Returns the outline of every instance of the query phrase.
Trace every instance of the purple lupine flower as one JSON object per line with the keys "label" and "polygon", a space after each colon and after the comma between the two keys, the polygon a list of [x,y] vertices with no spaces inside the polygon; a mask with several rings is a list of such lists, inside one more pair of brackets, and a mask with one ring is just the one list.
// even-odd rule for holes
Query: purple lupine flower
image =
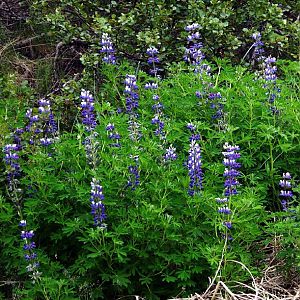
{"label": "purple lupine flower", "polygon": [[[158,88],[158,84],[155,82],[150,82],[145,85],[145,89],[147,90],[151,90],[153,91],[152,98],[155,102],[155,104],[151,106],[154,113],[154,116],[151,121],[152,124],[156,125],[156,129],[154,130],[154,134],[162,139],[165,139],[165,134],[164,130],[165,124],[163,118],[164,117],[163,110],[163,105],[160,101],[160,98],[156,91]],[[160,62],[159,58],[157,56],[159,52],[158,51],[155,47],[149,47],[146,52],[149,57],[148,59],[148,63],[151,67],[150,73],[156,77],[157,79],[158,77],[157,73],[161,70],[155,65]]]}
{"label": "purple lupine flower", "polygon": [[121,147],[121,143],[120,145],[119,141],[121,137],[119,133],[115,130],[115,125],[110,123],[106,126],[107,135],[108,133],[108,138],[114,142],[109,145],[112,147]]}
{"label": "purple lupine flower", "polygon": [[94,99],[90,91],[87,91],[83,89],[80,96],[81,100],[81,106],[82,110],[81,114],[83,119],[82,122],[85,126],[85,131],[90,132],[94,130],[97,124],[96,119],[94,108]]}
{"label": "purple lupine flower", "polygon": [[133,75],[128,75],[127,73],[125,80],[125,88],[124,92],[126,96],[126,111],[129,117],[128,123],[129,127],[128,125],[129,136],[131,140],[136,142],[137,141],[142,137],[141,133],[139,129],[140,126],[137,119],[138,119],[138,113],[137,113],[139,94],[135,91],[139,88],[138,87],[136,83],[136,77]]}
{"label": "purple lupine flower", "polygon": [[20,177],[21,171],[20,165],[18,161],[19,161],[19,156],[18,152],[20,151],[20,147],[16,144],[7,144],[3,149],[4,155],[5,153],[4,159],[7,169],[7,175],[8,187],[9,191],[13,191],[17,189],[18,181],[18,177]]}
{"label": "purple lupine flower", "polygon": [[228,203],[229,201],[230,200],[226,197],[224,198],[216,198],[216,202],[218,203],[225,204],[223,203]]}
{"label": "purple lupine flower", "polygon": [[262,65],[263,67],[263,76],[264,84],[263,86],[266,90],[267,100],[270,107],[270,109],[273,114],[277,114],[279,112],[277,109],[275,104],[275,100],[278,95],[280,91],[280,90],[277,85],[277,78],[276,71],[277,73],[277,68],[274,64],[276,63],[276,58],[272,57],[268,56],[270,57],[265,58]]}
{"label": "purple lupine flower", "polygon": [[127,74],[124,82],[125,84],[125,88],[124,92],[126,95],[126,109],[128,114],[135,114],[135,109],[139,108],[138,107],[138,102],[139,96],[137,92],[135,91],[139,88],[138,87],[136,83],[136,76]]}
{"label": "purple lupine flower", "polygon": [[197,144],[195,140],[192,140],[190,144],[189,154],[188,159],[187,165],[188,169],[188,173],[190,178],[188,193],[191,196],[193,196],[201,190],[202,188],[203,173],[202,171],[201,152],[200,147],[198,143]]}
{"label": "purple lupine flower", "polygon": [[264,50],[263,48],[264,44],[261,40],[261,34],[259,32],[252,34],[252,37],[254,41],[253,45],[254,49],[253,53],[252,58],[259,62],[263,61],[264,59],[264,55],[263,57]]}
{"label": "purple lupine flower", "polygon": [[126,188],[131,188],[131,190],[135,190],[138,187],[140,183],[140,179],[139,160],[139,156],[136,155],[136,156],[131,155],[130,157],[133,161],[133,164],[128,167],[129,175],[129,177]]}
{"label": "purple lupine flower", "polygon": [[188,128],[191,133],[192,133],[190,137],[189,136],[189,140],[190,142],[194,141],[197,141],[201,139],[200,134],[199,134],[195,132],[196,130],[196,126],[194,124],[190,123],[189,122],[186,126],[186,128]]}
{"label": "purple lupine flower", "polygon": [[280,193],[279,195],[282,200],[281,199],[282,210],[284,211],[288,211],[289,209],[289,204],[290,200],[293,196],[292,187],[292,185],[290,181],[292,178],[290,173],[288,171],[287,173],[283,173],[282,178],[284,179],[280,180],[279,185],[281,188]]}
{"label": "purple lupine flower", "polygon": [[57,125],[52,112],[51,111],[51,104],[49,100],[45,99],[40,99],[38,102],[38,106],[37,110],[38,114],[34,114],[34,109],[28,109],[25,115],[28,119],[28,123],[24,130],[27,132],[29,132],[33,135],[29,139],[29,144],[33,145],[38,144],[44,146],[48,146],[56,140],[55,135],[57,131]]}
{"label": "purple lupine flower", "polygon": [[198,31],[195,31],[200,28],[199,24],[195,23],[194,24],[188,25],[185,29],[189,34],[187,38],[188,43],[188,47],[185,50],[184,60],[189,63],[195,66],[195,73],[199,73],[203,72],[203,69],[202,62],[205,57],[205,56],[202,51],[203,45],[199,40],[200,39],[200,35]]}
{"label": "purple lupine flower", "polygon": [[103,56],[102,61],[108,64],[110,64],[115,65],[116,63],[115,51],[113,45],[113,44],[111,41],[111,39],[107,33],[103,33],[102,36],[100,43],[101,47],[100,53],[104,53],[104,58]]}
{"label": "purple lupine flower", "polygon": [[166,149],[166,152],[163,157],[164,162],[173,161],[177,159],[176,148],[171,145],[170,144],[169,148]]}
{"label": "purple lupine flower", "polygon": [[146,84],[145,84],[144,88],[147,89],[158,89],[158,84],[156,83],[148,83]]}
{"label": "purple lupine flower", "polygon": [[91,165],[93,169],[95,169],[97,165],[99,160],[98,153],[99,143],[97,139],[98,135],[98,133],[96,132],[91,132],[91,134],[85,138],[84,142],[82,143],[84,144],[86,157],[89,165]]}
{"label": "purple lupine flower", "polygon": [[237,191],[236,187],[240,184],[236,178],[240,173],[236,170],[241,167],[241,164],[236,161],[236,160],[240,158],[240,154],[237,152],[240,150],[238,146],[232,146],[227,143],[226,142],[223,148],[227,151],[223,152],[224,157],[223,162],[224,166],[226,167],[223,175],[226,179],[224,185],[225,188],[224,195],[227,196],[237,195]]}
{"label": "purple lupine flower", "polygon": [[223,224],[223,225],[229,229],[232,229],[233,225],[232,227],[232,222],[228,221],[224,221]]}
{"label": "purple lupine flower", "polygon": [[[218,212],[222,214],[229,215],[231,214],[230,203],[231,197],[238,193],[236,188],[239,184],[237,177],[241,174],[238,170],[242,165],[236,161],[240,158],[240,154],[238,151],[240,150],[239,146],[233,146],[226,142],[223,147],[225,151],[222,153],[224,157],[223,162],[225,169],[223,175],[225,177],[224,190],[224,194],[225,198],[216,198],[216,202],[226,204],[226,206],[220,207],[218,208]],[[229,230],[233,229],[232,221],[228,217],[223,221],[223,225]],[[226,234],[222,237],[227,239],[232,241],[232,235],[231,237],[226,230]]]}
{"label": "purple lupine flower", "polygon": [[38,270],[39,266],[39,262],[37,260],[37,255],[35,251],[33,250],[37,247],[36,246],[35,242],[31,240],[34,236],[34,234],[33,230],[28,231],[26,228],[27,224],[26,220],[21,220],[19,224],[19,226],[23,228],[20,235],[24,243],[23,245],[23,249],[25,252],[24,257],[28,264],[26,267],[27,272],[31,273],[30,276],[34,281],[38,280],[40,278],[41,274]]}
{"label": "purple lupine flower", "polygon": [[91,182],[91,196],[90,200],[91,204],[91,213],[94,221],[94,225],[101,228],[106,228],[106,223],[105,225],[104,221],[107,217],[105,211],[105,206],[103,202],[104,198],[103,189],[101,185],[100,184],[99,180],[93,178]]}
{"label": "purple lupine flower", "polygon": [[156,77],[158,77],[158,72],[162,70],[161,69],[157,67],[156,63],[157,64],[161,62],[160,61],[157,55],[158,55],[159,52],[157,48],[153,47],[151,47],[146,50],[146,54],[149,56],[147,61],[151,68],[150,70],[150,74]]}
{"label": "purple lupine flower", "polygon": [[218,212],[222,214],[228,215],[232,213],[230,209],[231,208],[229,208],[226,206],[222,207],[220,207],[218,208]]}
{"label": "purple lupine flower", "polygon": [[186,126],[190,131],[194,132],[196,130],[196,126],[194,124],[190,123],[189,122]]}

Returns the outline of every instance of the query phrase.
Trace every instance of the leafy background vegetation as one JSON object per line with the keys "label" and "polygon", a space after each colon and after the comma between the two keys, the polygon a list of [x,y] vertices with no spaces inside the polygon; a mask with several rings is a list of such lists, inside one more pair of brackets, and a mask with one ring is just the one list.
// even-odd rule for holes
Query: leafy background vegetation
{"label": "leafy background vegetation", "polygon": [[[123,296],[138,295],[151,299],[165,299],[204,290],[216,272],[223,280],[248,282],[249,274],[235,260],[249,267],[253,275],[259,276],[267,263],[264,249],[276,240],[280,249],[276,258],[285,262],[284,272],[289,280],[290,270],[299,268],[299,168],[300,162],[299,42],[299,4],[295,1],[163,1],[36,1],[13,2],[1,27],[2,44],[1,48],[0,107],[1,148],[12,142],[12,132],[27,125],[26,112],[29,108],[38,109],[37,100],[44,97],[50,100],[58,127],[58,139],[48,151],[45,147],[28,145],[29,135],[23,137],[24,147],[20,154],[22,199],[22,215],[35,233],[41,278],[34,284],[27,273],[18,224],[21,219],[7,185],[7,167],[3,159],[0,164],[0,247],[1,251],[0,270],[0,299],[116,299]],[[211,107],[195,97],[195,92],[206,88],[187,64],[182,62],[186,40],[185,26],[198,21],[207,61],[212,67],[212,92],[221,92],[224,115],[224,127],[213,121]],[[224,229],[215,198],[222,197],[224,186],[222,156],[223,146],[226,142],[239,145],[241,152],[241,170],[239,193],[232,201],[233,219],[233,240],[226,244],[221,234]],[[277,83],[281,91],[276,103],[279,114],[271,114],[266,98],[266,90],[252,63],[253,49],[251,35],[258,31],[262,33],[266,54],[278,57]],[[145,51],[150,45],[160,49],[162,78],[159,82],[159,93],[164,105],[166,141],[159,140],[153,133],[152,93],[142,87],[154,79],[150,76]],[[94,170],[87,162],[84,141],[88,135],[81,122],[80,89],[90,90],[94,95],[98,124],[96,128],[99,162]],[[185,125],[191,122],[196,125],[200,138],[204,179],[202,192],[192,197],[188,195],[189,178],[186,165],[191,135]],[[125,113],[124,81],[126,74],[136,74],[139,88],[139,123],[143,135],[136,149],[128,137],[128,117]],[[90,184],[92,176],[98,178],[103,186],[107,216],[107,229],[94,228],[90,208]],[[107,65],[102,62],[99,41],[103,32],[109,32],[116,49],[117,65]],[[291,172],[294,195],[288,212],[282,211],[279,182],[284,172]],[[139,153],[140,186],[132,191],[126,187],[133,148]],[[105,127],[113,122],[121,136],[121,148],[112,148]],[[176,149],[178,160],[167,164],[163,160],[164,151],[171,143]]]}

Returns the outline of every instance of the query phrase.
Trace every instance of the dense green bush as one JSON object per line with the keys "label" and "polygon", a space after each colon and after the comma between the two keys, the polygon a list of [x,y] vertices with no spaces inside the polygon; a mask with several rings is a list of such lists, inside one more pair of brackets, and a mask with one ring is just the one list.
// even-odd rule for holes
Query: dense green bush
{"label": "dense green bush", "polygon": [[263,39],[269,49],[277,56],[284,58],[299,58],[299,22],[297,13],[300,9],[298,1],[270,1],[266,0],[250,1],[200,1],[196,0],[180,1],[156,1],[152,0],[134,1],[89,1],[67,0],[61,1],[33,0],[31,25],[36,26],[48,26],[48,35],[53,37],[55,41],[70,44],[76,47],[77,43],[85,45],[98,44],[102,31],[110,32],[117,47],[119,55],[143,64],[144,50],[147,46],[156,45],[160,47],[162,56],[165,62],[180,61],[183,55],[182,45],[184,41],[183,30],[186,25],[197,21],[201,26],[201,32],[208,56],[229,57],[237,62],[245,54],[252,43],[251,38],[252,33],[258,31],[262,32]]}
{"label": "dense green bush", "polygon": [[[81,79],[69,81],[58,94],[51,94],[52,108],[59,120],[59,138],[50,148],[28,144],[30,133],[23,134],[24,149],[20,152],[22,199],[22,216],[18,215],[10,193],[2,187],[0,200],[1,210],[0,225],[1,257],[0,265],[2,279],[14,281],[10,289],[3,289],[3,298],[36,299],[112,299],[133,294],[145,296],[149,299],[164,299],[182,293],[187,295],[207,286],[208,276],[213,277],[222,261],[218,274],[222,279],[245,281],[250,275],[235,260],[243,263],[255,274],[259,274],[263,266],[258,262],[263,259],[262,244],[271,242],[275,233],[283,234],[284,258],[293,266],[299,258],[297,235],[290,229],[299,227],[299,209],[297,200],[290,204],[296,211],[281,212],[278,183],[283,172],[290,172],[297,183],[299,179],[300,128],[299,121],[300,103],[297,90],[299,71],[298,64],[284,61],[278,63],[282,79],[277,81],[282,93],[275,101],[279,114],[272,114],[266,100],[266,91],[261,80],[243,66],[233,67],[227,60],[217,60],[212,64],[213,76],[205,79],[212,81],[212,92],[221,92],[224,114],[222,125],[212,118],[212,107],[195,97],[195,91],[206,88],[184,64],[172,64],[167,71],[169,77],[159,82],[159,93],[164,107],[166,140],[161,140],[153,134],[152,92],[142,88],[150,80],[155,80],[142,71],[137,71],[125,62],[116,66],[98,64],[98,70],[93,69],[93,58],[85,55],[86,68]],[[222,197],[224,186],[222,155],[224,142],[239,145],[241,150],[241,171],[239,193],[231,199],[233,241],[222,237],[224,229],[215,198]],[[79,95],[81,89],[93,90],[98,123],[96,131],[98,163],[95,168],[87,163],[84,142],[88,134],[81,123]],[[189,148],[190,133],[185,126],[193,122],[201,136],[200,141],[204,178],[202,191],[193,197],[188,195],[189,179],[186,164]],[[137,73],[140,98],[138,111],[140,127],[143,137],[134,144],[128,137],[128,115],[124,113],[125,106],[124,85],[125,75]],[[41,275],[41,279],[34,284],[27,278],[18,228],[19,219],[26,218],[29,227],[34,230]],[[105,197],[104,202],[107,214],[106,229],[94,227],[90,209],[90,181],[94,177],[100,180]],[[132,154],[139,155],[140,183],[136,190],[126,188]],[[111,142],[105,129],[109,123],[114,123],[121,136],[121,148],[109,147]],[[26,126],[23,109],[15,114],[8,114],[4,121],[15,128]],[[165,149],[171,144],[176,148],[178,159],[167,164],[163,160]],[[2,111],[15,109],[14,93],[7,93],[6,100],[0,102]],[[101,84],[97,82],[96,72],[101,74]],[[8,135],[5,143],[12,143]],[[116,108],[121,108],[124,112],[118,113]],[[1,163],[2,174],[6,167]],[[12,84],[8,81],[4,90]],[[36,104],[28,104],[35,109]]]}

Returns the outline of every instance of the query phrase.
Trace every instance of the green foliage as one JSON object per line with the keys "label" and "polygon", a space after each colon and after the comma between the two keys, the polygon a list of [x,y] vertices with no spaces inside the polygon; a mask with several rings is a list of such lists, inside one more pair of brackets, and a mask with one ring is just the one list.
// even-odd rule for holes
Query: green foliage
{"label": "green foliage", "polygon": [[35,0],[31,6],[32,12],[31,25],[36,26],[42,24],[48,24],[49,30],[47,34],[57,41],[75,44],[79,42],[86,44],[98,46],[99,40],[102,32],[109,32],[112,36],[119,55],[139,63],[144,56],[145,46],[155,45],[159,46],[164,61],[169,62],[180,60],[183,54],[183,48],[185,44],[184,27],[193,22],[198,22],[201,26],[200,32],[209,57],[217,56],[222,57],[229,57],[234,60],[243,57],[252,43],[251,38],[252,33],[258,31],[262,32],[263,40],[268,48],[281,57],[299,58],[299,20],[296,12],[299,11],[299,5],[297,1],[271,1],[267,0],[249,1],[200,1],[196,0],[182,1],[159,1],[149,0],[124,2],[112,1],[89,1],[67,0],[61,1]]}
{"label": "green foliage", "polygon": [[[60,136],[50,153],[45,147],[25,145],[21,153],[23,200],[23,214],[35,233],[42,278],[34,286],[26,277],[15,208],[4,189],[0,198],[1,268],[5,277],[20,281],[20,285],[14,285],[12,293],[17,299],[112,299],[133,294],[145,296],[149,299],[159,299],[175,296],[184,289],[186,295],[205,288],[209,276],[213,277],[221,261],[223,261],[219,275],[224,279],[246,281],[249,275],[237,261],[247,266],[253,274],[259,274],[264,254],[259,248],[264,241],[271,242],[274,235],[282,235],[282,257],[288,261],[287,266],[299,262],[298,235],[299,218],[286,216],[281,212],[278,183],[282,172],[290,171],[297,183],[299,179],[300,128],[299,121],[300,102],[297,94],[299,70],[297,63],[279,62],[281,77],[278,81],[281,91],[280,97],[275,100],[280,113],[276,116],[270,112],[262,82],[243,66],[233,67],[227,60],[216,60],[213,66],[213,91],[221,91],[225,115],[224,124],[213,120],[210,106],[195,97],[195,91],[204,89],[197,77],[182,64],[172,64],[168,70],[169,77],[159,82],[159,91],[166,118],[166,141],[161,141],[154,135],[151,120],[153,116],[151,91],[141,88],[151,79],[145,72],[137,71],[140,98],[139,105],[139,122],[143,136],[136,151],[140,158],[141,184],[134,192],[126,188],[130,155],[135,148],[128,136],[128,115],[116,112],[117,108],[125,109],[124,76],[136,72],[126,63],[118,66],[102,65],[94,73],[94,58],[99,64],[99,57],[86,55],[82,58],[86,66],[81,80],[67,82],[59,94],[51,96],[54,111],[59,118]],[[224,185],[222,158],[222,146],[226,141],[241,147],[241,170],[239,194],[231,199],[233,242],[222,239],[223,225],[215,198],[222,197]],[[80,88],[90,88],[96,99],[99,164],[92,170],[86,161],[84,141],[87,134],[79,123]],[[190,134],[185,126],[192,121],[201,135],[200,142],[204,174],[203,191],[192,198],[187,192],[189,181],[186,165]],[[24,102],[19,112],[6,108],[21,105],[17,97],[19,89],[29,96],[30,92],[26,85],[16,88],[12,79],[2,81],[3,104],[1,124],[11,124],[15,128],[25,123],[19,116],[25,113]],[[90,211],[90,182],[92,177],[99,179],[103,188],[107,216],[107,229],[94,228]],[[121,136],[122,148],[112,148],[105,127],[113,122]],[[162,161],[168,143],[177,148],[178,160],[167,164]],[[295,195],[293,206],[298,216],[299,206]],[[96,84],[97,72],[102,74],[101,85]],[[293,254],[288,248],[293,245]]]}

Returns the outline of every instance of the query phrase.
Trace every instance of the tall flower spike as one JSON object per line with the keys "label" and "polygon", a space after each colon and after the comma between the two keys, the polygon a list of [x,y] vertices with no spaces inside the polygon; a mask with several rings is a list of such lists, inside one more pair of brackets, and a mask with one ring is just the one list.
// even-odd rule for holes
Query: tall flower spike
{"label": "tall flower spike", "polygon": [[[225,198],[216,198],[216,202],[219,204],[224,204],[224,206],[218,208],[218,213],[223,214],[223,219],[222,223],[226,230],[231,230],[233,227],[232,221],[231,221],[229,216],[232,213],[230,208],[230,204],[231,196],[238,194],[236,187],[240,184],[236,178],[240,173],[236,170],[242,166],[236,160],[240,158],[240,154],[237,152],[240,150],[239,146],[233,146],[226,142],[223,147],[225,151],[223,153],[224,158],[223,161],[225,168],[223,176],[225,177],[225,181],[224,186],[225,187],[224,194]],[[233,239],[231,235],[226,231],[226,234],[221,237],[226,238],[229,240]]]}
{"label": "tall flower spike", "polygon": [[[9,191],[17,191],[18,179],[19,176],[20,178],[20,171],[21,173],[20,165],[18,161],[19,160],[19,156],[18,152],[20,151],[20,148],[18,144],[8,144],[4,147],[3,151],[5,155],[4,158],[5,163],[7,167],[7,175],[8,187]],[[16,201],[19,199],[15,199]]]}
{"label": "tall flower spike", "polygon": [[128,75],[127,73],[125,80],[125,88],[124,92],[126,96],[126,109],[128,114],[136,114],[135,110],[138,108],[138,102],[139,96],[137,92],[135,91],[139,88],[138,87],[136,83],[136,76],[134,75]]}
{"label": "tall flower spike", "polygon": [[240,151],[239,146],[232,146],[227,143],[226,142],[223,148],[227,151],[223,152],[223,154],[224,158],[223,163],[226,168],[225,167],[224,175],[223,175],[226,179],[224,185],[225,189],[224,193],[225,197],[235,195],[238,193],[236,188],[239,184],[238,180],[235,178],[241,174],[237,170],[242,165],[236,161],[239,157],[240,159],[240,154],[238,153],[239,149]]}
{"label": "tall flower spike", "polygon": [[275,64],[276,62],[276,58],[272,57],[268,57],[264,59],[263,66],[263,74],[264,84],[263,86],[266,90],[267,100],[270,107],[270,109],[273,114],[277,114],[279,112],[278,111],[275,104],[275,100],[278,95],[280,91],[280,90],[277,85],[277,78],[276,71],[277,73],[277,68]]}
{"label": "tall flower spike", "polygon": [[27,230],[27,224],[26,220],[21,220],[19,224],[19,226],[23,229],[21,232],[21,238],[24,242],[23,247],[24,253],[25,251],[24,257],[28,264],[26,267],[26,271],[30,273],[30,277],[35,281],[39,279],[41,275],[42,274],[38,271],[39,265],[39,263],[37,259],[37,255],[35,251],[36,245],[34,241],[32,241],[33,236],[34,238],[34,233],[32,230],[30,231]]}
{"label": "tall flower spike", "polygon": [[195,23],[191,25],[188,25],[185,29],[188,33],[189,34],[187,38],[188,43],[188,47],[185,50],[184,60],[190,63],[195,66],[195,72],[199,72],[202,61],[205,57],[205,56],[201,50],[203,48],[203,44],[199,41],[200,39],[200,34],[197,30],[200,28],[200,24]]}
{"label": "tall flower spike", "polygon": [[282,200],[281,199],[282,210],[284,211],[288,211],[289,209],[289,203],[291,198],[293,197],[292,186],[290,181],[292,178],[289,172],[285,173],[283,173],[282,178],[279,183],[280,189],[281,187],[280,193],[279,195]]}
{"label": "tall flower spike", "polygon": [[83,89],[80,96],[81,100],[81,106],[82,110],[81,114],[83,119],[82,122],[85,126],[85,131],[90,132],[94,130],[97,124],[94,109],[94,99],[90,91],[87,91]]}
{"label": "tall flower spike", "polygon": [[104,222],[107,217],[105,211],[105,206],[103,202],[104,198],[104,193],[103,195],[102,187],[97,179],[93,178],[91,182],[91,196],[90,200],[91,204],[91,213],[94,221],[94,225],[101,228],[106,228],[106,224]]}
{"label": "tall flower spike", "polygon": [[100,43],[101,47],[100,53],[104,53],[104,58],[103,56],[102,61],[108,64],[110,64],[115,65],[116,63],[115,51],[113,45],[113,44],[111,41],[111,39],[107,33],[103,33],[102,36]]}
{"label": "tall flower spike", "polygon": [[[148,89],[153,91],[152,95],[152,99],[156,102],[152,105],[152,109],[154,113],[154,117],[152,118],[151,123],[156,126],[154,133],[156,136],[160,137],[160,139],[164,140],[165,138],[165,133],[164,131],[165,123],[163,119],[163,105],[160,101],[160,98],[156,90],[158,89],[158,84],[154,82],[152,83],[148,83],[145,85],[145,89],[149,90]],[[158,73],[161,70],[155,65],[160,62],[160,61],[157,55],[159,54],[158,50],[154,47],[149,47],[146,52],[149,57],[148,60],[148,64],[149,64],[151,68],[150,73],[157,78],[159,78]]]}
{"label": "tall flower spike", "polygon": [[190,148],[189,153],[187,165],[188,169],[188,173],[190,178],[188,193],[190,196],[194,196],[197,193],[202,189],[202,185],[203,175],[202,169],[201,152],[199,144],[194,140],[192,140],[190,144]]}
{"label": "tall flower spike", "polygon": [[119,133],[115,130],[115,125],[110,123],[106,126],[106,128],[107,134],[109,139],[113,141],[112,142],[110,145],[112,147],[121,147],[121,145],[119,141],[121,137]]}
{"label": "tall flower spike", "polygon": [[253,53],[252,58],[257,61],[260,62],[264,60],[264,55],[263,57],[264,50],[263,48],[264,44],[261,40],[261,34],[259,32],[252,34],[252,37],[254,41],[253,45],[254,49]]}
{"label": "tall flower spike", "polygon": [[129,178],[127,184],[127,188],[131,188],[131,190],[135,190],[139,185],[140,183],[140,179],[139,160],[139,156],[136,155],[136,156],[131,155],[130,157],[133,161],[133,164],[128,167],[129,174]]}
{"label": "tall flower spike", "polygon": [[147,61],[151,68],[149,73],[155,77],[157,77],[160,70],[157,66],[158,63],[160,63],[160,61],[157,55],[159,54],[158,49],[154,47],[151,47],[146,50],[146,53],[149,57]]}
{"label": "tall flower spike", "polygon": [[163,158],[164,162],[173,161],[177,159],[176,148],[171,145],[170,145],[168,149],[167,147],[165,154]]}

